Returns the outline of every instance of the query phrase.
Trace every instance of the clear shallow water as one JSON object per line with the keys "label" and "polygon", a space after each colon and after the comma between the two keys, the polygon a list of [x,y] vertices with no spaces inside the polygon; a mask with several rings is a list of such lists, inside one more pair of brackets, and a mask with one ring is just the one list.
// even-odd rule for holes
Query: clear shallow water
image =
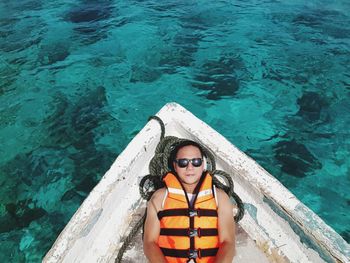
{"label": "clear shallow water", "polygon": [[195,1],[152,1],[57,1],[51,4],[44,1],[0,1],[0,202],[0,257],[2,261],[23,262],[39,262],[82,201],[134,135],[144,126],[148,117],[158,111],[166,102],[177,101],[220,132],[232,142],[255,159],[286,186],[349,242],[350,238],[350,195],[348,190],[350,186],[350,120],[349,116],[350,94],[350,18],[346,10],[350,10],[349,1],[297,1],[293,3],[282,1]]}

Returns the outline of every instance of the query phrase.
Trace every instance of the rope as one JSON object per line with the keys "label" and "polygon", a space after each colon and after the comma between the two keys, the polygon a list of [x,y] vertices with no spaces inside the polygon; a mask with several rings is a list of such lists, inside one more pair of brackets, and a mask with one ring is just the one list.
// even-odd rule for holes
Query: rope
{"label": "rope", "polygon": [[241,199],[234,191],[234,184],[232,179],[230,175],[227,173],[223,171],[219,170],[216,170],[212,172],[213,178],[213,182],[215,186],[224,190],[228,196],[232,197],[236,204],[238,208],[238,213],[234,216],[235,222],[238,222],[243,218],[244,214],[244,205]]}
{"label": "rope", "polygon": [[161,127],[161,136],[160,140],[162,140],[164,138],[165,132],[165,126],[162,120],[157,116],[150,116],[148,120],[149,121],[153,119],[159,122],[159,123]]}
{"label": "rope", "polygon": [[117,256],[115,260],[115,263],[120,263],[122,262],[122,258],[124,253],[134,237],[135,237],[137,233],[141,227],[144,223],[146,216],[146,212],[142,217],[132,229],[129,234],[125,239],[123,244],[119,251]]}
{"label": "rope", "polygon": [[[161,130],[161,138],[156,148],[154,157],[151,160],[149,164],[149,170],[150,174],[144,176],[141,180],[139,185],[139,189],[141,197],[146,200],[149,201],[155,191],[165,186],[162,180],[162,176],[171,171],[168,161],[171,151],[179,144],[188,140],[186,139],[178,138],[174,136],[165,136],[165,126],[162,120],[157,116],[151,116],[149,120],[155,119],[160,124]],[[238,208],[238,211],[234,218],[235,222],[239,222],[244,216],[244,205],[241,199],[234,191],[234,184],[230,175],[223,171],[216,169],[215,155],[208,149],[202,146],[202,149],[207,160],[207,171],[213,176],[213,184],[217,187],[224,190],[235,202]],[[124,253],[131,241],[145,221],[146,213],[145,214],[132,229],[128,236],[126,237],[122,246],[119,251],[115,262],[120,263]]]}

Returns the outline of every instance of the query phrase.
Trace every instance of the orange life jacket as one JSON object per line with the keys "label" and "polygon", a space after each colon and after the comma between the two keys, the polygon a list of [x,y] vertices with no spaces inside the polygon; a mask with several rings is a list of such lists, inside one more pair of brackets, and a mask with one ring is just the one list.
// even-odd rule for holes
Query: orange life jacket
{"label": "orange life jacket", "polygon": [[172,173],[168,173],[163,179],[166,185],[168,194],[164,202],[163,210],[158,212],[158,217],[160,221],[160,235],[158,240],[158,244],[168,262],[180,263],[187,262],[208,263],[213,262],[217,253],[219,247],[217,206],[214,194],[214,190],[212,181],[212,177],[208,172],[203,174],[194,192],[195,198],[192,206],[190,203],[182,185],[177,176]]}

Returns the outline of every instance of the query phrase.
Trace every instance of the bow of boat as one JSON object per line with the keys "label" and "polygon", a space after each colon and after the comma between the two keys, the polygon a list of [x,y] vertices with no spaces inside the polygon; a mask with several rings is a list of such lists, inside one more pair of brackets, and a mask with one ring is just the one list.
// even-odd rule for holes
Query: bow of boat
{"label": "bow of boat", "polygon": [[[246,210],[246,214],[237,227],[237,254],[236,258],[237,262],[254,262],[254,257],[267,262],[349,262],[350,254],[350,247],[338,234],[302,203],[278,181],[252,159],[238,149],[213,129],[181,106],[175,103],[168,103],[157,114],[163,121],[166,127],[166,135],[172,135],[192,139],[208,147],[215,153],[218,168],[231,174],[235,185],[235,192],[242,198]],[[148,164],[153,155],[160,137],[161,130],[157,121],[150,121],[145,126],[135,137],[118,157],[96,187],[92,191],[63,230],[42,262],[113,262],[128,232],[143,212],[145,205],[139,194],[138,184],[143,176],[148,174]],[[143,258],[140,240],[136,238],[125,255],[125,262],[131,262],[136,258],[138,263]]]}

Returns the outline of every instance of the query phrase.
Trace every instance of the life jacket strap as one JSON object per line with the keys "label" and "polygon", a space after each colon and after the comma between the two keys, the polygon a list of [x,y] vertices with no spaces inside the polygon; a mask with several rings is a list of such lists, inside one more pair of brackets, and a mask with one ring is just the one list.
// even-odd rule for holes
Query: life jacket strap
{"label": "life jacket strap", "polygon": [[204,228],[206,229],[200,228],[193,228],[195,229],[187,228],[161,228],[160,231],[160,235],[169,236],[187,236],[191,237],[198,236],[198,237],[205,236],[217,236],[218,234],[218,229],[214,228]]}
{"label": "life jacket strap", "polygon": [[217,210],[213,209],[194,209],[180,208],[178,209],[168,209],[160,211],[157,214],[159,220],[160,220],[164,217],[179,216],[187,216],[192,217],[196,216],[201,217],[201,216],[212,217],[218,217]]}
{"label": "life jacket strap", "polygon": [[160,248],[164,255],[165,256],[180,258],[186,258],[193,259],[205,257],[216,256],[218,249],[219,248],[196,249],[198,250],[186,249],[176,249],[162,248],[162,247]]}

